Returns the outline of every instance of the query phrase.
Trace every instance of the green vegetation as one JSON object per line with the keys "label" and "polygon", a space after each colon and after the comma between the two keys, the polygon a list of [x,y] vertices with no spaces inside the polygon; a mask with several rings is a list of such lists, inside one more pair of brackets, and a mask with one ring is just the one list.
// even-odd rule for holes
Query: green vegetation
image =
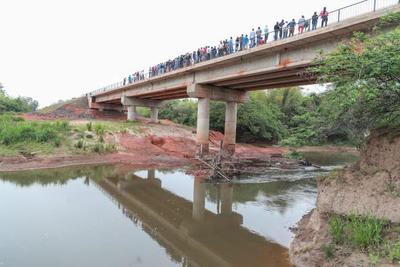
{"label": "green vegetation", "polygon": [[329,259],[334,257],[335,255],[335,249],[334,245],[330,244],[328,245],[323,245],[321,248],[321,249],[324,253],[326,258]]}
{"label": "green vegetation", "polygon": [[38,106],[38,102],[29,97],[21,97],[13,98],[7,95],[1,83],[0,84],[0,114],[7,112],[32,112],[36,110]]}
{"label": "green vegetation", "polygon": [[[85,125],[72,125],[67,121],[56,121],[52,122],[34,121],[26,121],[22,118],[14,114],[7,113],[0,116],[0,156],[13,156],[19,154],[27,155],[44,154],[50,154],[56,152],[60,153],[75,154],[88,153],[92,152],[97,153],[107,153],[116,151],[116,146],[110,141],[106,141],[106,135],[116,131],[137,131],[136,123],[114,122],[108,122],[96,123],[89,127],[92,123]],[[92,129],[92,131],[87,131],[88,128]]]}
{"label": "green vegetation", "polygon": [[375,218],[371,216],[358,216],[354,214],[346,217],[336,216],[332,216],[329,220],[329,229],[333,242],[332,244],[326,245],[322,249],[326,255],[331,253],[326,249],[331,246],[330,250],[334,251],[336,246],[341,246],[350,249],[358,249],[364,252],[368,253],[370,262],[373,264],[377,264],[383,257],[394,263],[400,263],[400,233],[391,225],[386,221]]}
{"label": "green vegetation", "polygon": [[[287,88],[267,91],[252,92],[247,102],[239,105],[238,112],[237,133],[237,137],[240,142],[256,142],[279,143],[286,146],[317,145],[330,143],[356,145],[360,143],[360,137],[354,133],[353,128],[345,128],[337,121],[332,121],[331,116],[337,112],[337,107],[331,101],[331,91],[318,94],[303,95],[300,88]],[[196,124],[197,103],[193,100],[177,100],[168,103],[164,108],[160,110],[160,118],[165,119],[170,119],[177,123],[194,127]],[[212,101],[210,107],[210,129],[224,132],[225,103]]]}
{"label": "green vegetation", "polygon": [[318,67],[310,68],[311,73],[317,76],[320,82],[332,82],[334,90],[329,91],[329,101],[337,108],[331,115],[330,121],[347,129],[351,129],[352,133],[362,139],[370,130],[382,128],[393,130],[400,127],[400,32],[400,26],[391,31],[379,33],[372,37],[360,33],[355,35],[351,42],[342,45],[333,53],[327,56],[321,56],[316,62]]}
{"label": "green vegetation", "polygon": [[45,148],[50,146],[57,147],[61,146],[61,140],[63,137],[70,129],[69,123],[64,121],[51,123],[49,122],[32,122],[24,121],[22,118],[7,114],[0,116],[0,153],[20,148],[20,149],[38,146],[42,144]]}
{"label": "green vegetation", "polygon": [[400,264],[400,241],[398,241],[398,242],[391,246],[389,246],[389,252],[388,256],[390,261],[396,263]]}
{"label": "green vegetation", "polygon": [[332,217],[329,222],[330,232],[332,236],[335,243],[340,244],[344,243],[356,248],[362,249],[366,249],[373,246],[379,245],[383,240],[383,230],[388,226],[387,222],[374,218],[370,216],[365,217],[353,215],[349,215],[351,216],[344,218],[336,216]]}

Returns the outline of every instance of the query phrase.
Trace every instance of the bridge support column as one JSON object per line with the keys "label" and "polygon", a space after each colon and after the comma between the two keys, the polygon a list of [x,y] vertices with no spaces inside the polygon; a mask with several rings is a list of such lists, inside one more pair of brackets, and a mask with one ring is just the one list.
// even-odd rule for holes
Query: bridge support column
{"label": "bridge support column", "polygon": [[208,153],[209,151],[209,109],[210,99],[208,98],[199,98],[198,101],[197,123],[197,134],[196,138],[197,148],[197,153],[201,156]]}
{"label": "bridge support column", "polygon": [[223,143],[223,149],[227,154],[232,155],[235,153],[236,135],[237,117],[237,103],[235,102],[226,102],[225,121],[225,129]]}
{"label": "bridge support column", "polygon": [[156,123],[160,122],[158,120],[158,111],[159,111],[157,107],[151,107],[151,121],[155,123]]}
{"label": "bridge support column", "polygon": [[127,109],[128,110],[127,119],[129,121],[135,121],[137,118],[137,113],[136,106],[132,105],[130,106],[128,106]]}
{"label": "bridge support column", "polygon": [[139,119],[138,118],[136,110],[136,107],[146,107],[151,109],[151,120],[154,122],[158,122],[158,109],[163,106],[164,102],[159,100],[143,99],[132,97],[122,96],[121,98],[121,102],[123,106],[127,106],[128,108],[128,120],[130,121]]}
{"label": "bridge support column", "polygon": [[203,154],[208,151],[209,141],[208,143],[209,125],[209,100],[223,101],[226,102],[225,129],[225,137],[223,143],[223,148],[226,149],[229,154],[234,154],[235,151],[236,135],[237,107],[237,103],[244,103],[247,99],[247,95],[246,91],[206,85],[196,84],[190,84],[187,88],[187,93],[190,97],[199,99],[198,106],[197,135],[198,154]]}

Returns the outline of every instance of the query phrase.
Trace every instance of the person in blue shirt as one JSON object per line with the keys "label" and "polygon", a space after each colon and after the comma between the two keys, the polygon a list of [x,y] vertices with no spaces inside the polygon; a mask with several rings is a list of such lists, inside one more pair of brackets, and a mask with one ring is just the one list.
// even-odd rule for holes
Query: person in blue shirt
{"label": "person in blue shirt", "polygon": [[292,19],[291,23],[290,21],[288,25],[289,29],[289,37],[294,36],[295,27],[296,25],[295,19]]}
{"label": "person in blue shirt", "polygon": [[247,49],[249,42],[249,38],[247,34],[246,34],[243,39],[243,49]]}
{"label": "person in blue shirt", "polygon": [[317,12],[314,12],[314,13],[311,19],[312,23],[312,30],[316,30],[317,29],[317,25],[319,16],[318,17]]}

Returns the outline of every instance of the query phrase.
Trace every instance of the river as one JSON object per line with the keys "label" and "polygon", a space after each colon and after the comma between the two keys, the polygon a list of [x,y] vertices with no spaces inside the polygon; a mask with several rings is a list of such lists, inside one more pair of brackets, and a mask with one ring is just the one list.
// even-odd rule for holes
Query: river
{"label": "river", "polygon": [[40,267],[53,266],[197,266],[202,267],[227,266],[289,266],[288,247],[293,235],[290,230],[302,216],[315,207],[317,192],[316,177],[322,173],[354,161],[357,157],[344,154],[307,153],[308,159],[320,165],[322,169],[308,168],[292,171],[273,170],[241,177],[230,183],[211,183],[187,174],[183,169],[167,170],[133,170],[125,166],[111,166],[79,167],[0,174],[0,266],[36,266]]}

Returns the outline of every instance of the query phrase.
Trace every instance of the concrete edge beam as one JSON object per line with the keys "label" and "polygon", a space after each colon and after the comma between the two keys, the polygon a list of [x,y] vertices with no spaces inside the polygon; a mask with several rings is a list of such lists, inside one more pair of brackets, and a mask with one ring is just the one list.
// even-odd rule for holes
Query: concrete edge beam
{"label": "concrete edge beam", "polygon": [[121,104],[124,106],[135,106],[144,107],[157,108],[162,107],[165,103],[165,101],[156,100],[148,99],[141,99],[132,97],[122,96],[121,99]]}
{"label": "concrete edge beam", "polygon": [[190,84],[187,88],[187,94],[192,98],[207,98],[213,100],[231,102],[243,103],[247,101],[248,96],[247,92],[243,90],[234,90],[226,88],[213,86],[209,85],[194,84]]}

